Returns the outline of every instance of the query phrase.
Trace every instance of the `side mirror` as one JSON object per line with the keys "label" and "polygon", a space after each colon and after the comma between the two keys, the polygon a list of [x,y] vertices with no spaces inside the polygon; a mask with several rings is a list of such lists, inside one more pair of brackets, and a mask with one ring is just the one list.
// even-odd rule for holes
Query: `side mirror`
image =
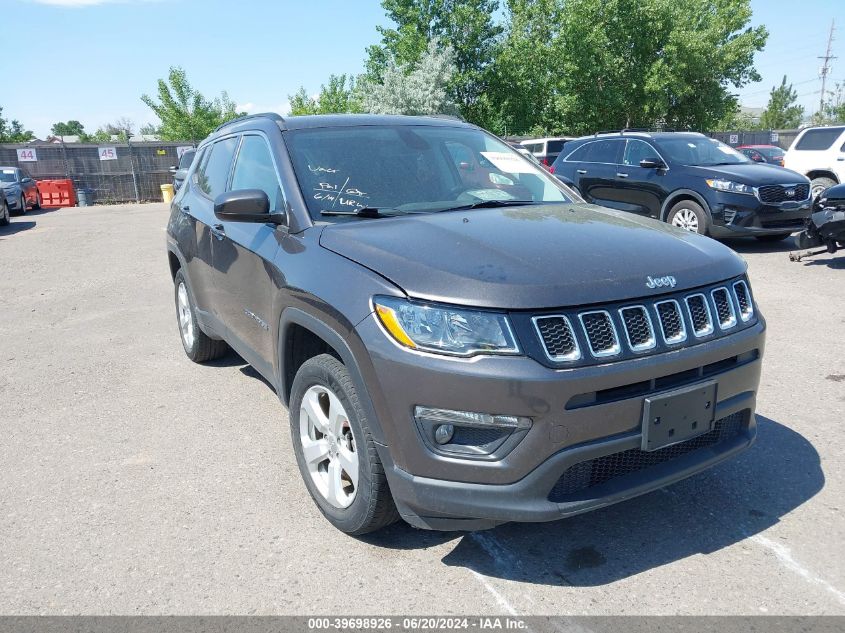
{"label": "side mirror", "polygon": [[244,189],[221,194],[215,199],[214,208],[215,215],[219,220],[231,222],[241,222],[287,224],[287,213],[270,213],[270,201],[265,191],[258,189]]}
{"label": "side mirror", "polygon": [[28,184],[34,181],[33,180],[31,177],[23,177],[21,181],[22,184]]}
{"label": "side mirror", "polygon": [[661,169],[666,167],[665,163],[659,158],[654,157],[652,158],[648,158],[641,160],[639,164],[641,168],[652,169]]}
{"label": "side mirror", "polygon": [[176,172],[178,168],[177,166],[173,165],[169,167],[169,172],[172,173]]}

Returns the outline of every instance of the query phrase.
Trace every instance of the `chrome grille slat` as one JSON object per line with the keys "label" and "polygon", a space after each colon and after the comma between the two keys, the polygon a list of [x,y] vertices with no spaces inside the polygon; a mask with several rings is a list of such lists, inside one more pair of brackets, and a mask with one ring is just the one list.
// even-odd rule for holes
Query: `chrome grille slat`
{"label": "chrome grille slat", "polygon": [[535,317],[532,320],[541,340],[547,355],[550,359],[558,361],[575,361],[581,359],[581,352],[571,323],[568,317],[564,315],[549,315],[551,316]]}
{"label": "chrome grille slat", "polygon": [[734,294],[736,298],[740,316],[743,322],[747,322],[752,318],[754,311],[753,302],[747,284],[741,280],[734,283],[733,286]]}
{"label": "chrome grille slat", "polygon": [[652,349],[656,346],[656,339],[651,319],[645,306],[641,305],[629,306],[620,309],[619,312],[628,343],[631,349],[636,352],[646,351]]}
{"label": "chrome grille slat", "polygon": [[693,329],[693,334],[698,338],[710,335],[714,332],[714,325],[712,315],[705,295],[699,293],[688,295],[685,299],[689,316]]}
{"label": "chrome grille slat", "polygon": [[722,330],[730,329],[736,325],[737,320],[733,304],[728,291],[726,287],[720,287],[711,291],[711,295],[716,310],[717,322]]}
{"label": "chrome grille slat", "polygon": [[674,299],[670,299],[655,303],[655,309],[657,313],[663,337],[665,343],[670,344],[675,344],[684,342],[687,337],[686,332],[686,328],[678,302]]}
{"label": "chrome grille slat", "polygon": [[592,355],[599,358],[617,355],[622,351],[615,325],[609,313],[605,309],[596,311],[583,312],[578,315],[587,337],[588,344]]}

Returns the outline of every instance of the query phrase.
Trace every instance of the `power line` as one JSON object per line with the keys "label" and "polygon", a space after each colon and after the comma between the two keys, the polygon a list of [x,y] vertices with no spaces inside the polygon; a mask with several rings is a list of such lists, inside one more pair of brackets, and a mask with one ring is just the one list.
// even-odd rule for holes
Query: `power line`
{"label": "power line", "polygon": [[826,91],[826,83],[827,77],[831,70],[830,61],[837,58],[831,54],[831,50],[834,37],[835,23],[834,19],[832,19],[831,25],[829,33],[827,47],[825,56],[821,56],[818,58],[823,60],[824,64],[820,70],[822,84],[821,85],[821,94],[820,99],[819,112],[824,111],[824,103]]}

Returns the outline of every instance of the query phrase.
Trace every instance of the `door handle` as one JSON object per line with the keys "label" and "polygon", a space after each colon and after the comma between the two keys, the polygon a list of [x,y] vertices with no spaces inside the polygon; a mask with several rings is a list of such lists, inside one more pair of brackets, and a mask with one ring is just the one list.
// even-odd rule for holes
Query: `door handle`
{"label": "door handle", "polygon": [[587,170],[577,169],[579,170],[576,170],[578,174],[582,174],[583,175],[587,174]]}
{"label": "door handle", "polygon": [[629,176],[629,174],[625,173],[617,173],[616,176],[620,178],[628,178]]}
{"label": "door handle", "polygon": [[838,156],[837,161],[845,161],[845,157],[839,157]]}
{"label": "door handle", "polygon": [[226,235],[224,226],[221,224],[215,224],[210,227],[210,230],[213,236],[218,240],[223,240]]}

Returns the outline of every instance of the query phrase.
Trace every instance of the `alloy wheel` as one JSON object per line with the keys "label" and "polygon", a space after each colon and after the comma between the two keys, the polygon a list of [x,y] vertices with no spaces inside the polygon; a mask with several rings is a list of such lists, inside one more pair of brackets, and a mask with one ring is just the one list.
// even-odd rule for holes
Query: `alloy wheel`
{"label": "alloy wheel", "polygon": [[692,209],[686,208],[682,208],[676,212],[671,223],[672,225],[686,230],[692,232],[699,232],[699,222],[698,217]]}
{"label": "alloy wheel", "polygon": [[307,470],[318,492],[332,506],[343,509],[349,507],[354,500],[357,492],[359,472],[359,462],[355,441],[346,411],[336,394],[323,385],[314,385],[305,392],[301,403],[299,421],[299,434]]}
{"label": "alloy wheel", "polygon": [[180,331],[182,338],[186,348],[191,349],[194,343],[194,339],[193,316],[191,311],[187,289],[184,282],[179,284],[177,292],[177,308]]}

